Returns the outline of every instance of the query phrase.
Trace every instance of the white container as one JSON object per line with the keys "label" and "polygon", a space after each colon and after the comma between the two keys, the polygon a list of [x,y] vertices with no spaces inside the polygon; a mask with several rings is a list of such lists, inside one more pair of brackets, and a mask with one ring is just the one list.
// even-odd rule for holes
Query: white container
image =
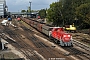
{"label": "white container", "polygon": [[8,21],[9,20],[3,20],[1,23],[1,24],[6,26],[6,25]]}

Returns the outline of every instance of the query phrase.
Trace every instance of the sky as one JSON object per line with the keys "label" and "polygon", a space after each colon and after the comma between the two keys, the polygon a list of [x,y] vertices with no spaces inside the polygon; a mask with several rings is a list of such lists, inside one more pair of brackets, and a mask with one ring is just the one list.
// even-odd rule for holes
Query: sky
{"label": "sky", "polygon": [[11,12],[20,12],[22,10],[27,10],[30,5],[29,1],[30,3],[31,1],[31,10],[38,10],[45,9],[51,7],[49,5],[54,2],[57,2],[59,0],[6,0],[6,4],[8,7],[8,11]]}

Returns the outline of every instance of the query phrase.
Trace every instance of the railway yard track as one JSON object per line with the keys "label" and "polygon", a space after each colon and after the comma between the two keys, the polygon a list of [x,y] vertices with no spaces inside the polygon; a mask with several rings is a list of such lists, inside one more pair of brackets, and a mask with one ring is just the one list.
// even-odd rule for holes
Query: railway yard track
{"label": "railway yard track", "polygon": [[[41,60],[41,58],[40,58],[35,54],[36,53],[32,51],[33,47],[32,49],[28,44],[24,43],[23,39],[20,37],[21,36],[15,33],[13,32],[15,31],[10,30],[6,30],[6,31],[9,35],[10,37],[16,40],[17,41],[13,41],[10,39],[9,38],[5,39],[7,41],[21,52],[25,55],[27,59],[36,60]],[[7,27],[6,29],[8,29]],[[32,56],[33,55],[35,56]]]}
{"label": "railway yard track", "polygon": [[71,34],[73,35],[73,39],[76,39],[77,40],[90,46],[90,35],[81,33],[73,33],[75,34]]}
{"label": "railway yard track", "polygon": [[[65,57],[60,53],[60,51],[59,52],[58,51],[56,51],[54,49],[46,45],[44,43],[38,40],[38,39],[33,36],[33,35],[31,35],[32,32],[31,33],[29,33],[30,31],[28,32],[28,29],[25,28],[22,29],[27,30],[27,32],[26,31],[25,32],[24,31],[21,31],[17,29],[16,30],[18,30],[19,34],[17,34],[15,30],[14,31],[9,28],[5,27],[5,29],[3,31],[8,34],[10,37],[14,39],[13,41],[8,38],[5,38],[6,41],[7,41],[15,47],[26,56],[27,59],[31,59],[31,60],[45,60],[46,59],[46,60],[51,58],[64,58],[64,59],[70,60],[71,58],[68,57]],[[35,45],[35,47],[32,47],[29,45],[29,42],[25,43],[25,41],[23,39],[25,39],[26,40],[26,38],[24,37],[24,35],[27,36],[28,39]],[[42,54],[42,56],[38,56],[38,53]],[[27,33],[29,33],[28,35]],[[37,53],[37,51],[39,52]],[[43,58],[42,56],[44,56]],[[21,32],[24,32],[24,33]],[[33,51],[36,50],[36,51]],[[23,34],[25,34],[23,35]],[[30,35],[31,35],[31,36]],[[23,37],[22,37],[23,36]],[[14,40],[15,40],[15,41]]]}
{"label": "railway yard track", "polygon": [[[72,47],[62,47],[63,49],[69,52],[69,54],[67,55],[63,55],[60,50],[55,49],[55,46],[49,45],[41,40],[39,38],[35,37],[35,34],[40,36],[44,38],[49,40],[50,42],[54,42],[51,40],[46,36],[45,36],[38,32],[32,31],[34,29],[30,28],[32,29],[26,27],[26,26],[22,24],[22,27],[20,24],[20,28],[14,28],[14,29],[11,27],[5,27],[1,26],[2,30],[5,34],[2,34],[3,36],[2,35],[3,39],[4,39],[10,43],[12,45],[23,54],[25,55],[26,59],[31,60],[54,60],[52,59],[57,60],[54,58],[58,58],[56,59],[59,60],[62,58],[62,60],[72,60],[74,59],[70,57],[73,56],[78,60],[90,60],[90,47],[89,47],[86,45],[78,41],[74,40],[73,41],[74,46]],[[6,37],[7,34],[10,38]],[[11,38],[13,39],[10,39]]]}
{"label": "railway yard track", "polygon": [[[74,40],[75,44],[74,42],[75,45],[80,47],[80,49],[81,47],[84,54],[81,54],[82,55],[78,57],[82,57],[82,59],[90,60],[90,46],[84,44],[76,41],[77,40]],[[84,52],[85,52],[86,53],[84,53]],[[85,57],[85,58],[84,59],[84,57]]]}
{"label": "railway yard track", "polygon": [[76,57],[81,60],[90,60],[90,47],[86,46],[86,45],[79,42],[75,40],[72,41],[74,41],[73,45],[74,43],[74,47],[70,47],[70,48],[65,47],[64,49],[70,52],[70,55],[72,55]]}

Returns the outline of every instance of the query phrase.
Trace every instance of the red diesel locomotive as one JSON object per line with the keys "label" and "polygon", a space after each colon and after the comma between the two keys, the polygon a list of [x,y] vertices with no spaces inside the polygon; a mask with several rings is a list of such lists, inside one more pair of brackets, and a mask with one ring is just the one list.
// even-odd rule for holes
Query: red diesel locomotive
{"label": "red diesel locomotive", "polygon": [[52,38],[54,39],[51,39],[56,41],[54,42],[56,42],[61,46],[73,46],[72,41],[72,35],[68,33],[66,33],[62,27],[54,27],[47,25],[43,23],[38,22],[34,20],[23,18],[22,19],[22,20],[31,26],[35,28],[39,31],[43,33]]}
{"label": "red diesel locomotive", "polygon": [[55,40],[58,44],[59,42],[59,45],[64,46],[72,46],[72,38],[71,34],[65,32],[63,28],[61,27],[53,27],[53,29],[51,31],[51,37],[55,38]]}

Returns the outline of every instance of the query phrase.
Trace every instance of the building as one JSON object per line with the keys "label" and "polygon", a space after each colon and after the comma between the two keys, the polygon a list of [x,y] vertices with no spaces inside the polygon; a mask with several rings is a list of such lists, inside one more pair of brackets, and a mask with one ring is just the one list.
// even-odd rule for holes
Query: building
{"label": "building", "polygon": [[6,17],[7,15],[8,9],[6,4],[6,0],[0,0],[0,17],[3,18],[1,17]]}
{"label": "building", "polygon": [[7,15],[16,16],[14,17],[20,16],[24,17],[37,18],[38,16],[38,12],[30,12],[32,13],[24,12],[9,12],[9,14]]}

